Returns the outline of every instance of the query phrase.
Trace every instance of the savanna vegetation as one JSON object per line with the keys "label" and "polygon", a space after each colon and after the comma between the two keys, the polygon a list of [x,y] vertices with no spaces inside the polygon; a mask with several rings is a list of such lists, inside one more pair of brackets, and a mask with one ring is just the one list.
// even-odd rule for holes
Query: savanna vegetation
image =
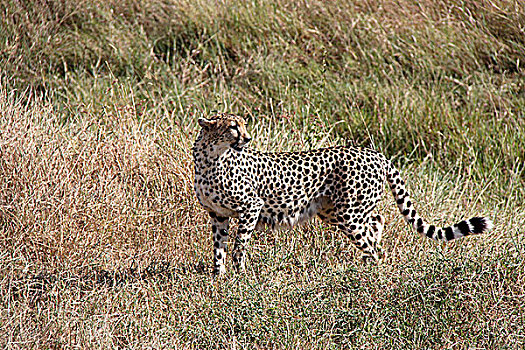
{"label": "savanna vegetation", "polygon": [[[521,348],[525,346],[525,67],[525,3],[517,0],[353,0],[197,1],[0,0],[0,345],[4,348],[232,348],[418,348]],[[380,265],[363,266],[357,251],[341,234],[317,221],[292,231],[258,232],[251,245],[246,273],[215,279],[211,276],[211,239],[206,216],[193,194],[191,147],[198,129],[196,118],[216,111],[240,114],[248,118],[255,148],[277,151],[346,144],[374,147],[391,157],[403,173],[420,214],[434,224],[450,224],[475,215],[491,216],[496,226],[491,233],[443,245],[419,238],[404,222],[387,190],[379,209],[387,219],[383,246],[388,255]]]}

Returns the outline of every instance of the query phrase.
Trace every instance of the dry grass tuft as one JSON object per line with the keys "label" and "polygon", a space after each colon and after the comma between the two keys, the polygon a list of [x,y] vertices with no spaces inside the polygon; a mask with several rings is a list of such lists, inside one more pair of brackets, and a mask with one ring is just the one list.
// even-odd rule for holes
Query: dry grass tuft
{"label": "dry grass tuft", "polygon": [[[238,2],[149,0],[140,2],[98,1],[33,1],[0,3],[0,202],[0,346],[7,348],[272,348],[523,348],[525,344],[525,280],[524,199],[525,99],[523,79],[525,10],[521,2],[508,0],[480,1],[276,1]],[[388,193],[378,208],[387,218],[384,246],[389,255],[381,266],[363,266],[354,248],[338,233],[316,221],[294,231],[259,232],[251,245],[247,274],[215,280],[210,277],[211,239],[206,217],[193,195],[191,148],[197,126],[194,118],[215,109],[247,115],[256,148],[267,150],[307,149],[343,143],[371,144],[391,157],[402,171],[421,214],[435,224],[448,224],[473,215],[488,215],[496,221],[493,233],[443,245],[420,239],[407,228]]]}
{"label": "dry grass tuft", "polygon": [[481,213],[495,217],[497,227],[492,234],[442,246],[418,238],[405,227],[389,195],[380,206],[388,221],[385,246],[389,256],[381,266],[362,266],[355,250],[342,236],[317,222],[293,231],[259,233],[252,245],[248,273],[213,281],[210,272],[211,243],[205,218],[193,195],[188,134],[177,127],[141,121],[133,105],[109,105],[106,118],[88,111],[75,120],[64,119],[49,103],[30,94],[14,97],[3,91],[1,96],[0,167],[2,183],[0,190],[1,299],[4,307],[0,316],[3,344],[9,347],[198,347],[297,347],[356,346],[413,347],[465,345],[495,346],[523,344],[524,242],[519,230],[525,223],[524,211],[516,212],[512,188],[503,204],[490,199],[490,186],[483,188],[463,175],[451,173],[442,178],[428,164],[404,169],[422,214],[435,222],[444,223]]}

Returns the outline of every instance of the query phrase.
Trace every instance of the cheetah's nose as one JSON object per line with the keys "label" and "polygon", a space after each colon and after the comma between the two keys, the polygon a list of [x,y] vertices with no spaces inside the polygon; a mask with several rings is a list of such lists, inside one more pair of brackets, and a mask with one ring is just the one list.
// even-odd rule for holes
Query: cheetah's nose
{"label": "cheetah's nose", "polygon": [[250,142],[252,138],[250,137],[252,136],[248,136],[244,137],[245,144],[246,143]]}

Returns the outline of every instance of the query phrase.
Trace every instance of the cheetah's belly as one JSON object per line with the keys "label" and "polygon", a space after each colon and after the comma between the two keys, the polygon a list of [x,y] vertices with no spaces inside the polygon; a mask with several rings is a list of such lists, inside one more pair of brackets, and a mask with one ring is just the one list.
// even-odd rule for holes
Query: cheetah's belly
{"label": "cheetah's belly", "polygon": [[262,229],[266,225],[273,229],[283,227],[288,228],[303,224],[309,221],[320,213],[321,211],[334,206],[332,202],[327,196],[320,196],[308,201],[303,204],[295,207],[284,207],[281,205],[272,205],[266,202],[261,211],[257,225],[257,229]]}

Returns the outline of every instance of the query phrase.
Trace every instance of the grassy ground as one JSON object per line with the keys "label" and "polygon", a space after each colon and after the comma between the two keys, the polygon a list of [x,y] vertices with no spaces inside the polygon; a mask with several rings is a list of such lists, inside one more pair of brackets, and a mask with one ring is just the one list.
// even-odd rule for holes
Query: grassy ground
{"label": "grassy ground", "polygon": [[[525,208],[525,150],[525,9],[519,1],[279,1],[228,2],[143,0],[139,2],[103,1],[0,2],[0,251],[0,344],[9,348],[517,348],[525,346]],[[217,110],[247,115],[256,147],[265,150],[306,149],[347,142],[373,146],[387,154],[401,168],[420,213],[432,223],[449,224],[478,214],[493,217],[496,228],[487,235],[442,245],[418,238],[403,222],[389,193],[379,207],[387,222],[384,247],[389,255],[380,266],[362,266],[357,252],[343,236],[318,222],[291,231],[259,232],[251,247],[246,275],[229,274],[222,280],[211,279],[211,237],[205,216],[193,194],[190,149],[197,130],[196,117]]]}

